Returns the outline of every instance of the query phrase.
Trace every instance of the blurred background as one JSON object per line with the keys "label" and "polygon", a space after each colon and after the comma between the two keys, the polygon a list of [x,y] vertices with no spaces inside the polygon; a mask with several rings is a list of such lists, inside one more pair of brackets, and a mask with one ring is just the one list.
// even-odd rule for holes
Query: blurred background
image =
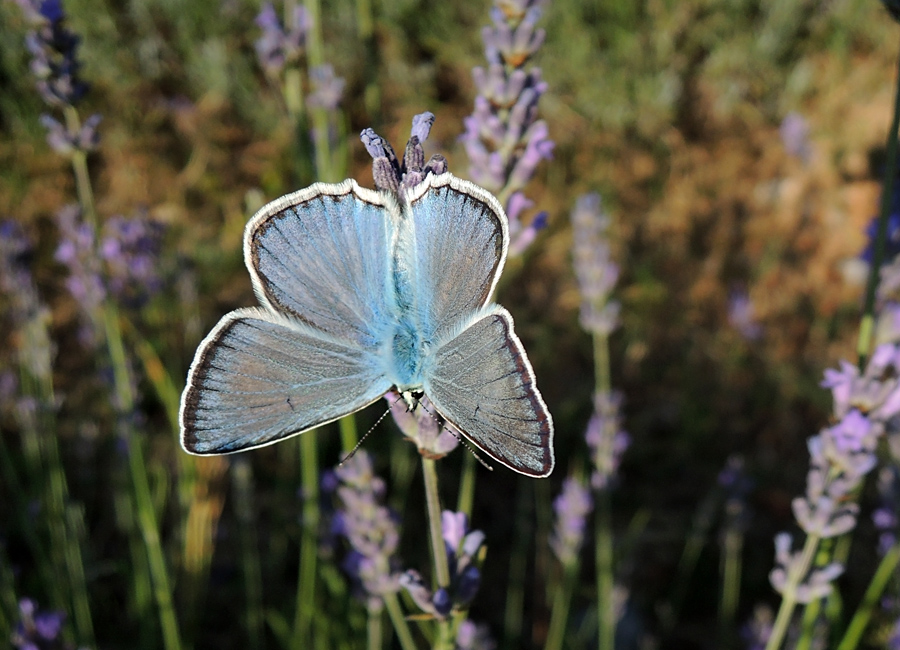
{"label": "blurred background", "polygon": [[[509,266],[496,299],[510,310],[556,424],[556,471],[547,481],[532,481],[504,469],[478,470],[471,524],[486,533],[487,557],[470,617],[488,625],[500,648],[543,648],[552,603],[547,599],[553,500],[567,474],[583,470],[594,383],[593,341],[578,322],[581,291],[572,268],[571,210],[586,191],[601,194],[612,258],[618,265],[619,326],[609,337],[612,385],[623,394],[622,425],[630,437],[612,497],[616,582],[629,593],[621,647],[695,648],[742,647],[740,630],[758,605],[780,602],[768,582],[775,533],[792,527],[791,498],[802,492],[808,463],[805,439],[829,422],[830,396],[819,387],[824,369],[854,357],[866,271],[867,228],[878,210],[900,32],[875,0],[642,0],[547,0],[537,23],[547,37],[529,59],[547,84],[536,109],[555,146],[523,190],[535,204],[520,215],[525,224],[544,211],[547,225]],[[98,340],[102,317],[84,315],[91,288],[73,288],[74,266],[61,245],[79,239],[60,211],[80,200],[71,155],[49,145],[47,114],[64,124],[68,108],[41,98],[26,37],[34,24],[19,2],[0,1],[0,214],[12,264],[0,300],[0,415],[3,461],[0,471],[0,633],[13,634],[25,596],[50,610],[65,610],[64,643],[104,648],[164,647],[153,597],[134,576],[155,571],[140,550],[151,528],[157,531],[184,647],[288,647],[297,593],[304,504],[297,440],[222,459],[186,459],[171,416],[197,344],[226,311],[256,304],[242,257],[241,234],[248,217],[263,203],[313,182],[351,177],[372,188],[371,161],[357,135],[370,126],[402,152],[413,115],[430,110],[437,117],[424,153],[445,155],[453,174],[472,179],[463,133],[478,93],[471,69],[486,65],[482,29],[491,24],[489,2],[324,2],[300,64],[327,62],[345,85],[306,113],[291,106],[286,78],[260,58],[260,3],[238,0],[64,1],[65,26],[78,36],[79,75],[91,88],[77,101],[81,121],[100,113],[96,146],[82,147],[95,199],[97,233],[141,222],[149,268],[117,295],[123,357]],[[386,499],[403,521],[399,553],[404,567],[428,568],[427,526],[416,452],[387,419],[363,443],[387,483]],[[343,548],[326,539],[324,522],[318,541],[317,647],[363,647],[367,616],[340,567]],[[738,457],[744,474],[742,580],[732,627],[719,634],[723,513],[718,475]],[[840,589],[848,602],[858,602],[874,569],[872,524],[863,516]],[[592,647],[593,554],[585,552],[571,610],[571,647]],[[442,498],[456,503],[463,449],[440,462]],[[336,424],[317,431],[319,467],[336,465],[342,444]],[[140,445],[153,526],[135,503],[135,445]],[[81,588],[56,573],[72,547],[82,554]],[[23,317],[21,291],[28,276],[39,304]],[[384,411],[375,405],[355,417],[361,435]],[[88,595],[91,637],[78,610],[79,593]],[[508,612],[510,594],[518,594],[520,621]],[[685,548],[693,542],[698,555],[685,566]],[[313,81],[305,71],[299,82],[308,96]],[[108,254],[105,274],[114,275],[115,254]]]}

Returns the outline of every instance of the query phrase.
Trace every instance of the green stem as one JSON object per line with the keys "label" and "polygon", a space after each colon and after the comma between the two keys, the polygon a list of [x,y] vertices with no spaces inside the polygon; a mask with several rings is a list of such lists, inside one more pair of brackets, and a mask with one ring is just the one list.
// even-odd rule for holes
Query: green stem
{"label": "green stem", "polygon": [[797,588],[806,576],[809,570],[820,540],[819,535],[808,535],[799,561],[790,568],[783,591],[783,599],[766,646],[764,650],[777,650],[782,644],[795,607],[797,603]]}
{"label": "green stem", "polygon": [[598,650],[614,650],[616,621],[615,614],[613,567],[613,542],[611,520],[612,510],[609,490],[604,489],[596,492],[596,499],[597,505],[595,523],[598,603]]}
{"label": "green stem", "polygon": [[[608,489],[596,490],[595,547],[597,593],[598,645],[599,650],[614,650],[616,620],[614,596],[612,514],[611,496]],[[611,374],[608,335],[595,333],[593,337],[595,380],[595,391],[596,395],[611,396]],[[601,440],[612,439],[614,431],[604,431]],[[616,424],[605,417],[604,426],[613,428]],[[597,449],[598,456],[603,453],[602,444]],[[599,468],[602,462],[598,458],[595,463]]]}
{"label": "green stem", "polygon": [[[872,347],[874,334],[875,306],[876,292],[879,281],[879,272],[885,257],[888,227],[893,195],[893,187],[896,174],[898,141],[898,129],[900,129],[900,71],[897,78],[893,116],[887,143],[887,157],[882,188],[881,207],[872,261],[867,282],[865,300],[857,348],[860,369],[864,368],[869,353]],[[898,70],[900,70],[900,61],[898,61]]]}
{"label": "green stem", "polygon": [[449,587],[450,581],[449,566],[442,534],[441,515],[441,509],[438,488],[438,481],[435,460],[422,456],[422,462],[427,504],[433,560],[435,569],[435,574],[438,586],[445,588]]}
{"label": "green stem", "polygon": [[394,593],[382,596],[393,626],[403,650],[416,650],[416,645],[413,639],[411,631],[404,616],[396,594]]}
{"label": "green stem", "polygon": [[544,650],[561,650],[566,628],[572,595],[578,574],[579,563],[576,559],[563,567],[564,574],[563,579],[558,584],[552,607],[551,619]]}
{"label": "green stem", "polygon": [[342,448],[345,453],[354,449],[358,441],[358,435],[354,413],[344,417],[339,420],[339,426]]}
{"label": "green stem", "polygon": [[[441,588],[448,588],[450,584],[449,565],[442,533],[441,516],[441,510],[436,467],[436,461],[422,456],[424,484],[425,484],[427,512],[428,516],[433,560],[437,586]],[[451,647],[450,630],[450,624],[449,620],[438,621],[438,639],[434,646],[435,650]]]}
{"label": "green stem", "polygon": [[476,475],[476,461],[473,454],[468,453],[464,455],[457,505],[457,512],[465,513],[470,519],[474,500],[474,495]]}
{"label": "green stem", "polygon": [[720,611],[720,630],[725,634],[732,629],[739,600],[741,577],[741,558],[743,546],[743,534],[732,525],[726,533],[724,541],[724,553],[722,571],[722,591]]}
{"label": "green stem", "polygon": [[[87,153],[77,148],[72,155],[72,164],[76,182],[76,189],[80,206],[84,217],[89,225],[95,229],[98,224],[98,216],[96,211],[94,197],[87,164]],[[78,133],[81,129],[81,121],[77,111],[73,106],[67,105],[64,109],[64,118],[66,122],[67,130],[71,133]]]}
{"label": "green stem", "polygon": [[367,627],[367,650],[381,650],[382,646],[382,612],[380,607],[370,607],[368,608]]}
{"label": "green stem", "polygon": [[292,648],[308,647],[311,642],[311,632],[313,617],[315,613],[315,596],[319,514],[319,481],[317,439],[315,429],[300,436],[301,481],[303,492],[303,522],[301,540],[297,598]]}
{"label": "green stem", "polygon": [[235,513],[239,523],[243,575],[245,587],[244,592],[246,600],[246,624],[249,649],[262,648],[264,632],[263,626],[264,614],[262,599],[262,582],[254,514],[255,510],[252,468],[248,459],[238,457],[233,461],[231,475],[235,497]]}
{"label": "green stem", "polygon": [[900,560],[900,543],[896,543],[886,553],[864,595],[863,599],[849,624],[844,636],[836,650],[853,650],[857,648],[874,610],[878,605],[885,587],[892,578]]}
{"label": "green stem", "polygon": [[159,536],[159,529],[150,488],[143,452],[143,441],[125,419],[134,411],[134,399],[116,306],[109,300],[102,305],[104,326],[109,354],[113,368],[114,386],[128,448],[129,467],[133,485],[138,526],[144,543],[153,584],[153,592],[157,605],[165,650],[179,650],[181,643],[165,558]]}

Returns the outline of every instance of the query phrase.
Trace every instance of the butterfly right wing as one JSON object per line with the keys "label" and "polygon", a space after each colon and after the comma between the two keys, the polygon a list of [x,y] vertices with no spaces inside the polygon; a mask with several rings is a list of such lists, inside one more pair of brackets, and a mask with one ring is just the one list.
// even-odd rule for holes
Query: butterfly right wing
{"label": "butterfly right wing", "polygon": [[245,262],[250,272],[255,292],[263,305],[301,321],[338,339],[370,349],[382,343],[387,329],[395,313],[391,265],[391,254],[395,230],[391,214],[397,211],[387,196],[360,187],[351,179],[338,184],[319,183],[271,202],[257,212],[246,227],[244,241]]}
{"label": "butterfly right wing", "polygon": [[514,332],[512,318],[504,308],[494,305],[481,310],[444,342],[439,344],[429,357],[424,389],[438,413],[487,454],[515,471],[534,477],[547,477],[552,471],[554,463],[552,418],[536,386],[534,374],[521,343]]}
{"label": "butterfly right wing", "polygon": [[352,413],[378,400],[392,386],[369,351],[319,332],[302,323],[261,308],[239,309],[226,315],[199,346],[190,370],[180,409],[181,439],[183,448],[193,454],[221,454],[264,446]]}

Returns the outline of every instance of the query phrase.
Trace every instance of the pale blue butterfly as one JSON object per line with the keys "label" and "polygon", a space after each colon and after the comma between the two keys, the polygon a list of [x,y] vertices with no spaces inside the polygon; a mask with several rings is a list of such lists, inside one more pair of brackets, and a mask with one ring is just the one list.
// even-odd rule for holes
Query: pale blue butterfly
{"label": "pale blue butterfly", "polygon": [[260,447],[335,420],[368,406],[395,386],[412,409],[427,394],[438,415],[496,461],[528,476],[547,477],[554,467],[552,421],[508,311],[489,301],[505,263],[509,238],[507,217],[495,196],[475,185],[445,172],[394,193],[369,191],[350,179],[338,184],[318,183],[265,205],[248,223],[244,237],[244,257],[261,307],[240,309],[225,315],[199,346],[190,369],[180,411],[182,446],[192,454],[222,454]]}

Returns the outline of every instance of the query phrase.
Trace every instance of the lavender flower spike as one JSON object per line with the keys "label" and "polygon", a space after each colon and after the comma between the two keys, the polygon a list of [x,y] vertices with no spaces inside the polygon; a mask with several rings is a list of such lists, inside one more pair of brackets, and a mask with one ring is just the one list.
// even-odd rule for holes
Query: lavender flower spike
{"label": "lavender flower spike", "polygon": [[611,219],[603,210],[600,196],[596,194],[587,194],[578,198],[571,215],[573,234],[573,262],[582,300],[580,322],[585,330],[594,334],[607,335],[616,327],[619,313],[619,303],[609,298],[618,278],[619,268],[612,260],[607,234]]}
{"label": "lavender flower spike", "polygon": [[496,194],[508,213],[510,225],[510,255],[523,252],[533,239],[535,231],[545,223],[542,217],[526,227],[519,219],[522,201],[513,210],[512,197],[523,190],[534,174],[539,161],[552,158],[554,144],[549,138],[546,124],[536,119],[538,101],[547,88],[538,68],[525,69],[525,65],[541,46],[545,37],[544,30],[536,28],[541,12],[537,2],[508,0],[498,0],[491,12],[492,25],[482,30],[488,67],[473,69],[473,78],[478,91],[472,115],[464,119],[465,131],[461,138],[470,161],[469,174],[472,180]]}
{"label": "lavender flower spike", "polygon": [[593,506],[589,489],[578,480],[574,478],[568,478],[564,481],[562,491],[553,503],[556,520],[550,543],[552,549],[561,563],[565,566],[573,564],[577,559],[585,538],[586,518]]}
{"label": "lavender flower spike", "polygon": [[463,609],[469,605],[477,593],[481,579],[480,565],[483,560],[485,535],[479,530],[469,531],[466,514],[448,511],[442,511],[442,530],[451,578],[448,588],[440,588],[432,592],[416,570],[408,570],[402,575],[399,582],[422,611],[440,619],[446,619],[454,609]]}
{"label": "lavender flower spike", "polygon": [[301,5],[295,7],[291,22],[287,29],[283,27],[272,4],[266,2],[254,22],[262,29],[262,34],[255,44],[258,59],[261,66],[269,77],[278,78],[286,66],[298,64],[305,51],[306,38],[311,26],[311,18],[306,8]]}
{"label": "lavender flower spike", "polygon": [[67,650],[72,647],[65,643],[60,635],[66,616],[65,612],[59,611],[50,612],[38,610],[36,603],[32,599],[24,598],[19,603],[20,620],[12,634],[11,643],[18,650]]}
{"label": "lavender flower spike", "polygon": [[344,568],[356,583],[357,591],[366,601],[370,611],[381,611],[384,596],[396,592],[400,587],[395,554],[399,544],[398,517],[383,504],[384,482],[374,475],[372,461],[366,451],[360,451],[334,470],[340,482],[337,492],[339,505],[334,524],[336,532],[347,540],[351,549],[344,563]]}
{"label": "lavender flower spike", "polygon": [[622,398],[620,393],[614,392],[609,394],[597,393],[594,398],[594,414],[588,424],[585,438],[591,452],[594,468],[591,478],[591,486],[595,489],[607,489],[615,484],[617,471],[623,455],[630,444],[630,437],[622,428],[620,413]]}
{"label": "lavender flower spike", "polygon": [[308,106],[312,108],[320,108],[328,110],[335,110],[341,102],[343,91],[346,83],[344,79],[335,75],[333,67],[329,63],[313,68],[310,72],[310,80],[313,89],[307,100]]}

